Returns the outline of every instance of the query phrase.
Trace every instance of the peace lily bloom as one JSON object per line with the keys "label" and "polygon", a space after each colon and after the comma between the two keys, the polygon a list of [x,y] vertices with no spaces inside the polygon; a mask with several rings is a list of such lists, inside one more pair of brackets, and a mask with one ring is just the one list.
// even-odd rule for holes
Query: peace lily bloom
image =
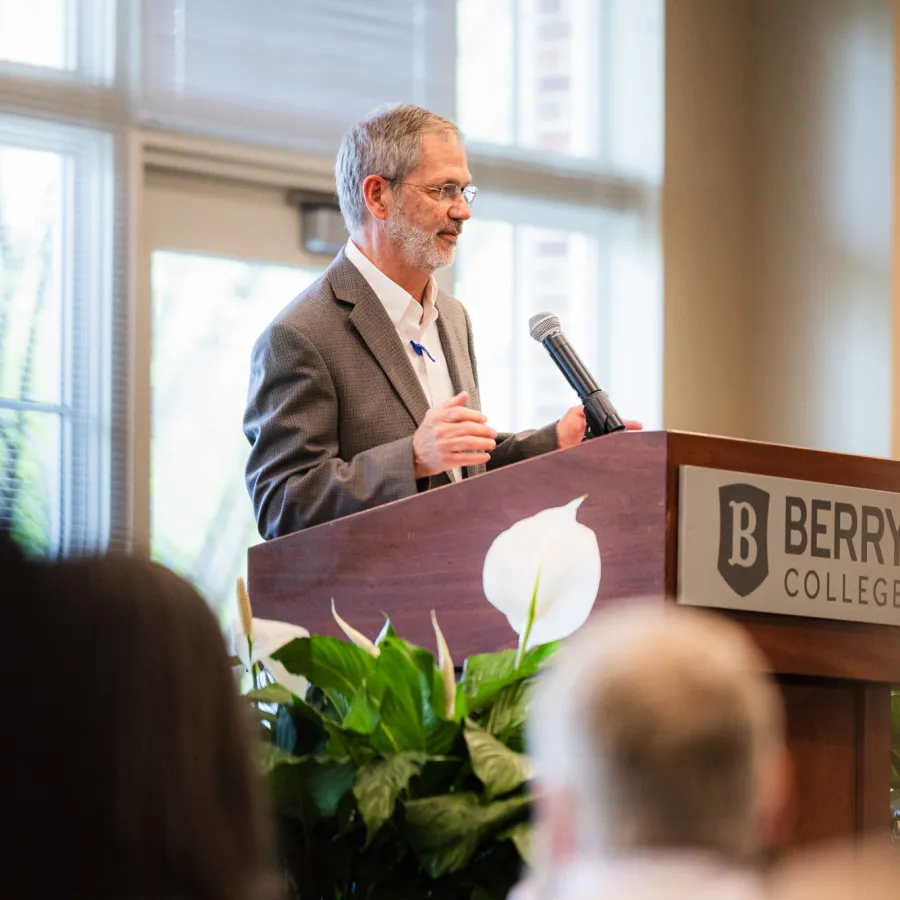
{"label": "peace lily bloom", "polygon": [[517,662],[532,647],[563,638],[577,630],[586,620],[596,599],[601,577],[601,560],[596,536],[593,530],[577,522],[575,514],[586,497],[582,496],[561,507],[547,509],[516,523],[496,538],[487,552],[483,570],[483,588],[488,601],[506,616],[512,628],[520,636]]}
{"label": "peace lily bloom", "polygon": [[335,621],[346,636],[352,643],[364,650],[375,658],[380,656],[380,649],[377,645],[356,629],[349,625],[337,612],[334,599],[332,597],[331,602],[332,615]]}
{"label": "peace lily bloom", "polygon": [[275,681],[299,697],[305,697],[308,685],[307,678],[289,673],[281,663],[271,658],[272,654],[296,638],[309,637],[309,631],[303,627],[278,621],[254,618],[250,601],[243,578],[237,578],[237,592],[239,619],[232,622],[236,654],[253,678],[255,687],[258,664],[262,664]]}
{"label": "peace lily bloom", "polygon": [[455,715],[456,687],[455,672],[448,646],[438,623],[436,613],[432,609],[431,617],[438,650],[438,659],[437,664],[441,673],[444,696],[445,716],[446,720],[452,720]]}

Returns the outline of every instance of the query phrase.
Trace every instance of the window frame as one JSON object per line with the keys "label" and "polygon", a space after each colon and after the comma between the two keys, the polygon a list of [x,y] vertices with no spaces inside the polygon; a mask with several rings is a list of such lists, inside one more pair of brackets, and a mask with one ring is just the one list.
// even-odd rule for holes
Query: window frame
{"label": "window frame", "polygon": [[58,506],[59,516],[51,531],[50,555],[67,554],[87,549],[103,549],[110,543],[113,502],[111,481],[113,416],[112,394],[113,342],[109,339],[114,313],[113,267],[115,211],[114,178],[115,155],[114,136],[102,130],[0,114],[0,145],[62,156],[63,162],[60,290],[62,303],[60,403],[0,397],[0,409],[21,410],[60,417],[59,494],[50,501]]}
{"label": "window frame", "polygon": [[65,21],[62,26],[66,33],[64,37],[69,51],[74,57],[74,66],[44,65],[0,58],[0,78],[33,80],[55,86],[88,84],[99,85],[112,85],[116,78],[117,40],[120,19],[128,20],[130,0],[122,5],[121,12],[114,0],[65,0]]}

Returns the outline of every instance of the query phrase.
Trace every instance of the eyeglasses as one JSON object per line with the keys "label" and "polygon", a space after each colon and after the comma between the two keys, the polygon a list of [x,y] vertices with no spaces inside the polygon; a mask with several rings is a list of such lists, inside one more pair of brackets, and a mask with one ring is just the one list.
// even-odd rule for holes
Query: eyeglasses
{"label": "eyeglasses", "polygon": [[457,184],[449,183],[439,187],[422,185],[399,181],[395,179],[385,178],[392,185],[397,184],[417,187],[418,189],[429,192],[438,194],[440,201],[452,204],[456,202],[460,195],[465,199],[468,205],[472,205],[477,195],[478,188],[474,186],[461,187]]}

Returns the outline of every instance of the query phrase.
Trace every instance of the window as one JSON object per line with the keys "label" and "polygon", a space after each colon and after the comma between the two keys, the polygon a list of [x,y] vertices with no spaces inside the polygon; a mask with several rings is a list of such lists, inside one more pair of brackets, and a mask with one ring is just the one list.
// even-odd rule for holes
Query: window
{"label": "window", "polygon": [[249,367],[252,344],[275,314],[318,276],[320,271],[158,249],[152,256],[153,323],[152,410],[152,488],[151,533],[153,557],[195,582],[210,602],[218,606],[232,601],[236,576],[246,574],[246,549],[260,540],[243,478],[248,446],[241,427],[249,378]]}
{"label": "window", "polygon": [[659,183],[662,171],[663,125],[663,5],[659,0],[498,0],[458,0],[457,118],[469,140],[486,145],[479,149],[501,155],[524,150],[535,156],[571,157],[590,162],[597,171],[632,173]]}
{"label": "window", "polygon": [[0,0],[0,59],[12,62],[36,66],[70,70],[75,68],[75,50],[69,37],[72,32],[70,20],[74,11],[73,4],[67,0],[31,0],[27,4],[17,0]]}
{"label": "window", "polygon": [[130,394],[127,315],[127,202],[124,177],[127,143],[122,137],[126,114],[123,74],[117,71],[118,48],[127,36],[128,5],[109,0],[0,0],[0,257],[0,528],[11,528],[31,552],[55,555],[127,546],[127,506],[129,502],[127,405]]}
{"label": "window", "polygon": [[[465,305],[473,322],[483,409],[496,429],[514,431],[550,423],[577,401],[574,394],[543,348],[529,336],[528,321],[536,312],[549,311],[559,316],[563,331],[623,416],[643,419],[648,425],[661,420],[660,398],[662,317],[658,301],[661,286],[655,270],[655,243],[640,240],[631,217],[619,213],[509,198],[480,198],[477,213],[466,225],[457,267],[456,293]],[[627,297],[628,304],[613,304],[612,297]]]}
{"label": "window", "polygon": [[473,319],[484,410],[497,428],[517,430],[557,419],[577,399],[542,348],[529,338],[528,317],[545,310],[558,315],[565,333],[621,414],[658,428],[662,417],[662,283],[656,206],[662,176],[663,130],[663,3],[658,0],[458,0],[458,120],[470,144],[470,169],[482,190],[458,252],[456,290]]}
{"label": "window", "polygon": [[111,352],[108,329],[111,320],[113,195],[111,136],[90,130],[0,116],[0,526],[10,528],[30,551],[51,554],[104,545],[109,537]]}
{"label": "window", "polygon": [[[116,0],[0,0],[0,62],[44,70],[35,74],[45,79],[55,71],[61,75],[98,84],[111,82],[114,76],[116,15]],[[20,68],[17,74],[26,74]]]}

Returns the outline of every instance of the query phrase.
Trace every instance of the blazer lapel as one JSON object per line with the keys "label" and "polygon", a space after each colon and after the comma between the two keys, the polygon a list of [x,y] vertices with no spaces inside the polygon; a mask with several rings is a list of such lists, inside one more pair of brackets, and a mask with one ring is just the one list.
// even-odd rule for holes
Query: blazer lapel
{"label": "blazer lapel", "polygon": [[[448,314],[449,307],[446,303],[439,306],[439,316],[437,323],[442,348],[453,388],[456,393],[467,391],[470,397],[470,404],[477,396],[474,374],[467,360],[467,355],[463,350],[463,341],[467,342],[468,337],[465,333],[465,320],[453,322]],[[472,477],[485,471],[484,465],[462,467],[464,478]],[[446,473],[452,478],[452,473]]]}
{"label": "blazer lapel", "polygon": [[430,407],[394,326],[383,305],[356,267],[347,259],[342,249],[329,269],[327,275],[337,298],[354,306],[348,317],[377,361],[417,425],[421,424]]}
{"label": "blazer lapel", "polygon": [[444,304],[443,309],[439,308],[439,316],[437,322],[437,326],[442,348],[453,388],[456,393],[467,391],[472,397],[474,386],[474,378],[470,366],[466,364],[458,330],[448,319],[446,311],[448,305]]}

